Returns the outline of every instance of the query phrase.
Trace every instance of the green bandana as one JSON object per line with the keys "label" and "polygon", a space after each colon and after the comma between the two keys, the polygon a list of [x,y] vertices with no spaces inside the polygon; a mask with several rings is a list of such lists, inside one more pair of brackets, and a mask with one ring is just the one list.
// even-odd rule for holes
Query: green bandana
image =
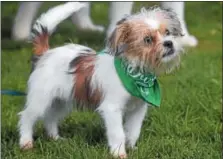
{"label": "green bandana", "polygon": [[[144,74],[138,71],[133,70],[133,68],[129,65],[125,65],[120,58],[115,58],[114,63],[117,73],[125,88],[131,95],[139,98],[146,102],[155,106],[159,107],[161,102],[160,91],[159,85],[155,75],[151,74]],[[103,51],[102,51],[97,54],[102,54],[105,52]]]}

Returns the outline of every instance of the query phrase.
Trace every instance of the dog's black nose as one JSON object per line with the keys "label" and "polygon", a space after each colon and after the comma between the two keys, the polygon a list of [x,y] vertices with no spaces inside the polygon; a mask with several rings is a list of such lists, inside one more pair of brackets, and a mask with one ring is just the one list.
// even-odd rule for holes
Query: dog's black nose
{"label": "dog's black nose", "polygon": [[168,40],[169,41],[165,41],[163,45],[166,47],[171,48],[173,48],[173,44],[172,41]]}

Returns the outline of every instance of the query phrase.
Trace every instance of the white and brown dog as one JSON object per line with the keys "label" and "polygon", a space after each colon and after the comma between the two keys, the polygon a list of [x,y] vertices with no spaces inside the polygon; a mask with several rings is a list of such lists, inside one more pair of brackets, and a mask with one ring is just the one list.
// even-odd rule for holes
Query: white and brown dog
{"label": "white and brown dog", "polygon": [[63,118],[66,114],[72,110],[74,101],[78,107],[86,107],[97,111],[103,119],[106,127],[106,131],[110,152],[116,157],[126,158],[126,146],[133,148],[140,134],[141,125],[147,110],[149,103],[131,94],[125,87],[121,81],[114,63],[116,59],[123,61],[125,65],[130,66],[133,71],[137,70],[142,74],[153,73],[157,75],[173,69],[179,64],[179,58],[183,47],[179,44],[182,37],[182,31],[181,26],[176,14],[170,10],[164,10],[157,7],[151,8],[147,10],[143,9],[139,13],[124,17],[121,21],[118,22],[112,34],[109,38],[105,49],[105,53],[99,55],[93,50],[85,46],[74,44],[70,44],[50,49],[48,43],[48,38],[58,24],[76,11],[77,11],[85,5],[77,2],[69,2],[65,4],[58,6],[50,10],[39,18],[34,25],[32,32],[32,38],[34,45],[34,54],[39,57],[28,82],[28,91],[25,108],[20,114],[19,128],[20,132],[20,147],[23,149],[28,149],[33,147],[33,126],[38,119],[43,119],[46,130],[49,136],[55,139],[59,139],[58,126],[58,121]]}

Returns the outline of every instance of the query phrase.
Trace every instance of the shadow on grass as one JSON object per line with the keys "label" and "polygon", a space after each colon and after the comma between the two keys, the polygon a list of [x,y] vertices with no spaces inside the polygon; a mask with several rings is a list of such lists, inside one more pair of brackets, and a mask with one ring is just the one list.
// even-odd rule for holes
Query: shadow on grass
{"label": "shadow on grass", "polygon": [[101,122],[96,123],[96,124],[86,120],[87,121],[82,121],[78,123],[72,124],[74,123],[63,124],[60,129],[62,131],[60,131],[63,137],[67,138],[71,138],[76,137],[80,138],[85,141],[88,145],[92,145],[93,146],[99,144],[100,144],[106,141],[105,132],[105,130],[100,123]]}
{"label": "shadow on grass", "polygon": [[[61,136],[65,138],[66,139],[78,138],[80,139],[89,145],[94,146],[100,144],[101,144],[106,141],[104,128],[101,126],[100,122],[95,123],[97,124],[90,122],[92,121],[85,120],[87,121],[82,121],[74,124],[70,122],[66,123],[64,120],[63,123],[59,129]],[[1,144],[3,148],[8,150],[13,149],[18,146],[19,139],[19,135],[18,131],[16,127],[11,128],[13,127],[4,126],[6,127],[2,127],[1,139],[2,138],[3,139]],[[39,139],[43,141],[51,142],[48,138],[45,131],[44,130],[42,124],[37,126],[34,132],[34,141],[36,141]]]}

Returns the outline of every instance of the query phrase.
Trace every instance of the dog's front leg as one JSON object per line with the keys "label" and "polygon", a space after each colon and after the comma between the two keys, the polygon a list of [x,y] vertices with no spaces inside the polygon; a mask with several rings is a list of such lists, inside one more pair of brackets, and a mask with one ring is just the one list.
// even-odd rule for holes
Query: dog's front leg
{"label": "dog's front leg", "polygon": [[136,106],[135,107],[133,110],[126,112],[125,121],[124,128],[125,126],[125,131],[127,146],[130,148],[134,148],[135,145],[139,137],[143,120],[147,111],[147,106],[145,103],[144,105],[140,105]]}
{"label": "dog's front leg", "polygon": [[114,104],[102,103],[98,110],[102,117],[104,121],[106,129],[106,131],[108,142],[110,149],[111,154],[115,157],[125,158],[127,157],[125,147],[125,135],[123,127],[123,125],[122,108],[121,110],[119,104]]}

